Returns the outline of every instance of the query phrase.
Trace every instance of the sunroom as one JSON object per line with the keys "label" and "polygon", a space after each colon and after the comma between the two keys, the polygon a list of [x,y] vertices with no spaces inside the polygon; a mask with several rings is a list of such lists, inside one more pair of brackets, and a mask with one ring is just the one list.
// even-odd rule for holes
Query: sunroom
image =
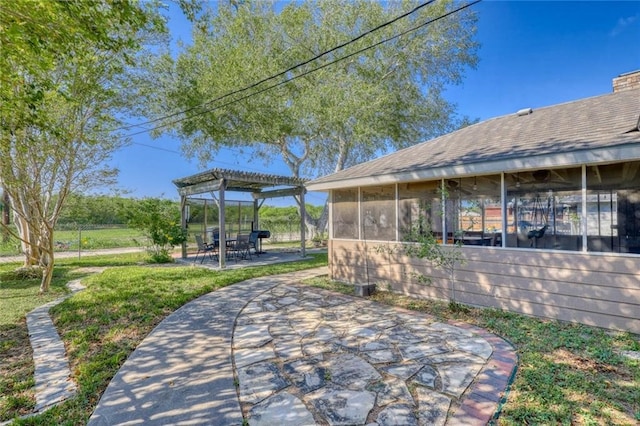
{"label": "sunroom", "polygon": [[[640,332],[640,71],[618,77],[635,83],[609,94],[534,110],[528,108],[511,115],[492,119],[308,183],[306,189],[329,192],[331,205],[329,259],[332,278],[353,283],[376,283],[379,287],[420,296],[517,311],[526,314]],[[460,250],[463,258],[452,276],[416,259],[379,248],[401,244],[414,231],[432,234],[442,245]],[[412,278],[416,270],[433,278],[428,287]]]}

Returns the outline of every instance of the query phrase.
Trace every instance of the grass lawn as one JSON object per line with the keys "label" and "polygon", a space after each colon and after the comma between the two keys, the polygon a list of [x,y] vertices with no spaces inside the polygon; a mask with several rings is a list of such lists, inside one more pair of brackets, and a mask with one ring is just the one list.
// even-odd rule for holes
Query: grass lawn
{"label": "grass lawn", "polygon": [[[283,273],[327,264],[327,255],[315,255],[313,260],[219,272],[186,266],[140,266],[143,254],[58,260],[51,294],[46,297],[37,296],[39,280],[17,280],[11,272],[17,265],[0,265],[0,418],[0,422],[30,412],[35,405],[32,361],[24,314],[33,308],[65,292],[64,283],[81,276],[87,288],[51,310],[53,319],[66,346],[74,378],[79,388],[77,396],[41,415],[22,420],[18,424],[57,424],[84,425],[109,381],[133,349],[162,319],[188,301],[208,292],[256,276]],[[621,333],[609,333],[590,327],[540,320],[494,310],[458,308],[451,310],[448,304],[417,300],[380,291],[370,298],[376,301],[428,313],[443,319],[458,319],[481,326],[511,341],[517,349],[519,356],[518,372],[499,420],[500,425],[544,424],[609,425],[634,425],[640,420],[640,364],[618,355],[621,350],[640,350],[637,336]],[[352,294],[353,288],[323,279],[314,279],[306,283]],[[90,276],[81,267],[107,266],[106,272]]]}

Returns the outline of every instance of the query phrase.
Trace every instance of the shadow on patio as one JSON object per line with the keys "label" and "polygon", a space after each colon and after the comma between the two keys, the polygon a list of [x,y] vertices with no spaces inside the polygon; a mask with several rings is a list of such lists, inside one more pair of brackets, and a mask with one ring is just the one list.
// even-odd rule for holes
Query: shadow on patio
{"label": "shadow on patio", "polygon": [[[262,266],[279,263],[293,262],[312,258],[308,255],[315,253],[326,253],[328,249],[306,249],[307,256],[302,258],[300,248],[275,248],[263,252],[258,255],[252,254],[251,259],[238,259],[230,258],[226,260],[226,269],[235,269],[247,267]],[[215,270],[219,270],[218,261],[216,257],[211,258],[207,254],[201,264],[202,254],[199,255],[196,262],[196,253],[189,253],[187,258],[177,258],[175,263],[182,264],[189,264]]]}

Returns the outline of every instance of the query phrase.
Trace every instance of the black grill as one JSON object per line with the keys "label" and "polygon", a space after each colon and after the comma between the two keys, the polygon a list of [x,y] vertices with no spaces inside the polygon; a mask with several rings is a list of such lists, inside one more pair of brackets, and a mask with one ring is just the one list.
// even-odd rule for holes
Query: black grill
{"label": "black grill", "polygon": [[253,231],[258,233],[258,238],[262,239],[265,238],[270,238],[270,231],[266,230],[255,230],[257,231]]}

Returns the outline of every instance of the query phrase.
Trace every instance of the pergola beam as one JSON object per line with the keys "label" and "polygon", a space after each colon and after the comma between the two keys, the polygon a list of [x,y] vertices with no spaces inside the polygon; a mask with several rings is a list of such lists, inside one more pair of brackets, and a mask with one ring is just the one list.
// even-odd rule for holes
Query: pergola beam
{"label": "pergola beam", "polygon": [[217,191],[219,190],[221,186],[222,180],[210,181],[202,182],[191,185],[178,188],[179,195],[183,196],[187,196],[206,193]]}
{"label": "pergola beam", "polygon": [[254,200],[263,199],[282,197],[293,196],[299,195],[300,193],[304,191],[304,187],[297,187],[299,188],[281,189],[258,192],[254,192],[252,195]]}

